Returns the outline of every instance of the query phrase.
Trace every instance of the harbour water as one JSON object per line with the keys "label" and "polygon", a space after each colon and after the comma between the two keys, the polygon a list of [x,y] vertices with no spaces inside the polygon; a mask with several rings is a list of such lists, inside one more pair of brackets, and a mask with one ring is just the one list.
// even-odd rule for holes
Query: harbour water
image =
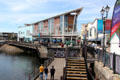
{"label": "harbour water", "polygon": [[33,57],[26,55],[6,55],[5,53],[1,53],[0,51],[0,80],[28,80],[29,72],[30,74],[33,70],[34,72],[34,69],[39,67],[39,63],[40,64],[38,60],[35,56]]}

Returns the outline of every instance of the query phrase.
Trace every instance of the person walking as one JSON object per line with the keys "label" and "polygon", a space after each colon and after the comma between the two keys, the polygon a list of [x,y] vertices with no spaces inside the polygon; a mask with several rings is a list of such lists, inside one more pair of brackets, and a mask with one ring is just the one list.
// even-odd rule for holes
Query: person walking
{"label": "person walking", "polygon": [[47,80],[48,74],[48,70],[47,65],[44,70],[45,76],[45,80]]}
{"label": "person walking", "polygon": [[42,64],[39,68],[40,72],[40,80],[43,80],[43,74],[44,68]]}
{"label": "person walking", "polygon": [[51,73],[51,80],[54,80],[55,69],[53,65],[50,71]]}

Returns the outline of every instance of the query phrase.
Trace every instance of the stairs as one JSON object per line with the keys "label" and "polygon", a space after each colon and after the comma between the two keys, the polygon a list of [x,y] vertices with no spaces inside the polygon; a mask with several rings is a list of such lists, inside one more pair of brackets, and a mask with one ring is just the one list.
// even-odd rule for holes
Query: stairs
{"label": "stairs", "polygon": [[86,67],[84,59],[77,57],[71,57],[67,59],[66,62],[66,79],[69,80],[89,80],[87,78],[87,74]]}

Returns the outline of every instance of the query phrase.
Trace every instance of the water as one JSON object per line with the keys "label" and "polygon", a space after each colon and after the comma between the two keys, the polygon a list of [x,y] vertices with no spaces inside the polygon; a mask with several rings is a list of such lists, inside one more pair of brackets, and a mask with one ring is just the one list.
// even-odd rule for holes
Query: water
{"label": "water", "polygon": [[27,56],[23,55],[16,56],[8,55],[3,54],[5,53],[0,53],[0,80],[28,80],[28,74],[34,70],[36,66],[38,69],[39,66],[37,62],[39,61],[34,57]]}

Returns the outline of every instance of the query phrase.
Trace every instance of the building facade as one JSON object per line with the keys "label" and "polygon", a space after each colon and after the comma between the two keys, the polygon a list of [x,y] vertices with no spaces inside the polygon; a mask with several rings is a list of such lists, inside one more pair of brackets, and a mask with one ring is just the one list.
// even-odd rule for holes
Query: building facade
{"label": "building facade", "polygon": [[[86,32],[84,27],[86,27],[87,33],[87,40],[91,42],[96,42],[103,43],[103,29],[104,27],[103,20],[99,19],[95,19],[92,23],[84,24],[81,26],[83,27],[82,30],[82,34],[81,35],[85,36],[85,32]],[[110,41],[109,37],[110,37],[109,33],[110,35],[111,20],[112,19],[107,19],[105,22],[105,42],[106,44],[109,39]],[[102,44],[101,43],[101,45],[102,45]]]}
{"label": "building facade", "polygon": [[1,32],[0,35],[0,40],[17,40],[17,33],[4,32]]}
{"label": "building facade", "polygon": [[25,25],[18,28],[18,41],[32,42],[33,38],[32,36],[33,30],[33,28],[31,24],[25,24]]}
{"label": "building facade", "polygon": [[81,8],[74,10],[58,15],[55,16],[38,22],[32,24],[33,26],[33,37],[35,38],[39,38],[45,40],[45,39],[49,39],[51,41],[56,40],[60,41],[65,42],[65,40],[76,40],[77,35],[78,37],[77,29],[77,25],[76,27],[77,23],[77,18],[79,14],[82,10],[82,8]]}
{"label": "building facade", "polygon": [[87,33],[86,31],[88,31],[87,26],[87,24],[82,24],[81,29],[81,33],[80,34],[81,40],[84,40]]}

